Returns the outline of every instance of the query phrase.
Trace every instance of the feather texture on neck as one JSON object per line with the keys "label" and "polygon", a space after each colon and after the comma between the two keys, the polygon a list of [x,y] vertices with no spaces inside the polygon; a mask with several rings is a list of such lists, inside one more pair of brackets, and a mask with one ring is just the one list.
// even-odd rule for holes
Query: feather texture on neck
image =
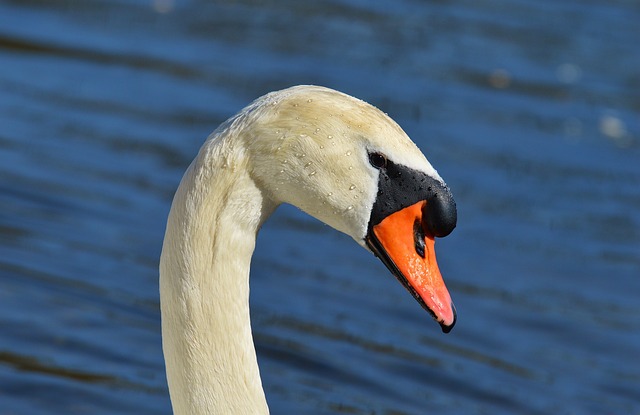
{"label": "feather texture on neck", "polygon": [[268,413],[251,333],[249,309],[249,269],[257,232],[262,222],[274,208],[272,202],[266,200],[247,172],[243,154],[234,154],[234,147],[222,137],[211,137],[185,174],[173,202],[168,222],[160,267],[160,283],[163,337],[163,344],[173,408],[176,415]]}

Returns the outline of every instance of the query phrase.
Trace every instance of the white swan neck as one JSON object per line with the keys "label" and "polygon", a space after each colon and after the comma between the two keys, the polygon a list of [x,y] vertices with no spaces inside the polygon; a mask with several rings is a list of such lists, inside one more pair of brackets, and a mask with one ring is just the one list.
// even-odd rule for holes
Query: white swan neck
{"label": "white swan neck", "polygon": [[249,176],[241,160],[229,163],[228,158],[215,153],[225,152],[224,145],[211,140],[203,148],[184,176],[173,202],[168,222],[160,264],[160,285],[163,343],[168,381],[174,413],[178,415],[223,414],[268,414],[268,409],[260,378],[256,355],[251,332],[249,308],[249,268],[258,229],[273,208]]}

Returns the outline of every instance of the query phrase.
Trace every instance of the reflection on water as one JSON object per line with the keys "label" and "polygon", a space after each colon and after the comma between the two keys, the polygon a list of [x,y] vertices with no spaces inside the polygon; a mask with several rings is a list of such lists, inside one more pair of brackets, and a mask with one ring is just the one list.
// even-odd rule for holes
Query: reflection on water
{"label": "reflection on water", "polygon": [[336,88],[370,101],[394,117],[425,152],[454,191],[459,209],[459,226],[451,236],[438,241],[439,261],[459,312],[458,326],[446,337],[379,262],[353,242],[290,207],[282,207],[260,233],[252,270],[252,316],[263,379],[273,413],[418,414],[540,413],[625,414],[640,412],[640,368],[634,363],[640,343],[639,293],[640,248],[639,91],[638,6],[621,0],[602,3],[531,1],[493,3],[395,2],[393,8],[382,2],[218,2],[161,0],[122,2],[34,1],[0,3],[0,311],[0,405],[2,414],[100,413],[170,413],[161,349],[156,266],[171,198],[182,173],[209,132],[252,99],[268,91],[300,83],[316,83]]}

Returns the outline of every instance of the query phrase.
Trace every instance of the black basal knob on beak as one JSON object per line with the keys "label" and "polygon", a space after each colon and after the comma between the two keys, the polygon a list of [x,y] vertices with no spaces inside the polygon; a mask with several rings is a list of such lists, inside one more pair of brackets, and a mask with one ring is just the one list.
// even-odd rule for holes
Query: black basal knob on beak
{"label": "black basal knob on beak", "polygon": [[457,220],[457,211],[456,204],[450,191],[447,186],[439,183],[430,188],[430,194],[423,208],[423,224],[428,232],[435,237],[444,237],[450,234],[456,226]]}

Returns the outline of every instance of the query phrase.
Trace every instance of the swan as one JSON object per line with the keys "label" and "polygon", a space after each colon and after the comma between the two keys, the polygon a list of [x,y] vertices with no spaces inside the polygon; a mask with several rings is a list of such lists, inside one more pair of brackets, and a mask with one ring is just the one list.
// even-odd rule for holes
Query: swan
{"label": "swan", "polygon": [[360,245],[374,253],[447,332],[455,325],[456,313],[436,262],[433,237],[447,236],[456,225],[456,206],[449,188],[417,147],[392,119],[375,107],[341,92],[318,86],[297,86],[264,95],[222,124],[210,135],[185,173],[173,199],[160,258],[160,289],[162,334],[167,378],[173,410],[176,415],[225,414],[268,414],[269,410],[262,386],[250,324],[249,301],[249,266],[259,228],[280,203],[289,203],[351,237]]}

